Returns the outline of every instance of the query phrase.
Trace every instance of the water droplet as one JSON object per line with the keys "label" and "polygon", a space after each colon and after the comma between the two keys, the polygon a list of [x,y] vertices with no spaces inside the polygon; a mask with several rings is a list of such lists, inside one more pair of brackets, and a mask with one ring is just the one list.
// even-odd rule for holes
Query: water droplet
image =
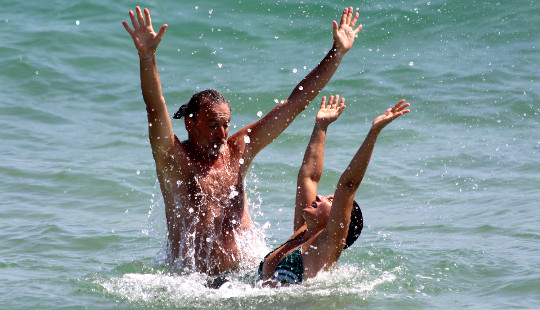
{"label": "water droplet", "polygon": [[277,40],[278,38],[279,40],[279,36],[276,35],[274,38]]}
{"label": "water droplet", "polygon": [[246,135],[245,134],[244,139],[245,143],[250,143],[250,137]]}
{"label": "water droplet", "polygon": [[194,211],[194,209],[192,208],[190,208],[188,209],[189,213],[193,213]]}
{"label": "water droplet", "polygon": [[262,111],[258,111],[257,114],[258,117],[262,117],[263,114]]}
{"label": "water droplet", "polygon": [[303,90],[303,86],[299,86],[299,90]]}
{"label": "water droplet", "polygon": [[295,73],[297,73],[298,69],[297,71],[297,68],[293,68],[292,72]]}
{"label": "water droplet", "polygon": [[240,164],[244,164],[244,159],[240,159],[239,162]]}
{"label": "water droplet", "polygon": [[78,27],[80,25],[80,21],[78,20],[77,19],[75,23]]}
{"label": "water droplet", "polygon": [[223,64],[222,63],[218,63],[218,67],[221,68],[222,68]]}
{"label": "water droplet", "polygon": [[[279,101],[276,97],[274,100],[275,103],[279,103]],[[36,74],[37,74],[37,73],[36,72]]]}
{"label": "water droplet", "polygon": [[139,171],[138,169],[136,172],[137,175],[140,175],[141,173],[140,169]]}
{"label": "water droplet", "polygon": [[414,64],[415,63],[411,61],[410,63],[409,61],[409,65],[411,68]]}
{"label": "water droplet", "polygon": [[235,197],[239,195],[239,193],[234,186],[230,186],[231,192],[229,196],[230,199]]}
{"label": "water droplet", "polygon": [[210,16],[213,12],[213,9],[210,9],[209,12]]}

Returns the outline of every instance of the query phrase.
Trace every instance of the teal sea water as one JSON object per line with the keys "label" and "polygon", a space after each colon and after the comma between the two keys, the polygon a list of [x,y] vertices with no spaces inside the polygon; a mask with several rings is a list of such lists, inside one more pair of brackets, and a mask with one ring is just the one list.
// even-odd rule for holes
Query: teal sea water
{"label": "teal sea water", "polygon": [[[536,309],[540,307],[540,78],[540,1],[403,1],[391,0],[350,2],[313,0],[233,1],[55,1],[10,1],[3,3],[0,13],[0,309],[8,309],[374,309]],[[157,54],[165,98],[171,114],[196,91],[213,87],[226,95],[233,109],[233,131],[255,120],[287,96],[297,82],[319,62],[331,46],[331,23],[348,4],[359,10],[363,30],[323,94],[338,93],[347,98],[347,110],[329,129],[324,177],[320,187],[327,195],[361,142],[374,117],[403,97],[410,103],[412,112],[390,125],[381,135],[357,198],[364,212],[365,229],[353,247],[344,252],[337,267],[302,285],[278,290],[255,287],[254,270],[241,271],[219,290],[205,288],[206,277],[198,274],[171,274],[163,264],[163,248],[166,235],[163,206],[148,142],[145,110],[140,91],[137,52],[121,24],[135,4],[150,8],[155,28],[166,22],[169,26]],[[272,144],[259,154],[251,169],[247,184],[253,217],[271,249],[291,234],[296,173],[310,135],[318,102],[313,104]],[[174,122],[175,131],[181,139],[186,137],[182,122]]]}

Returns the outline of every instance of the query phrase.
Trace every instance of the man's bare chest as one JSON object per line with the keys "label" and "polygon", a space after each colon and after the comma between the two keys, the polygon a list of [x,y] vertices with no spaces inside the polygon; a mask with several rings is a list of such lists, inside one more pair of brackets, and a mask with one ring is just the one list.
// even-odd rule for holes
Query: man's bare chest
{"label": "man's bare chest", "polygon": [[204,201],[224,202],[237,196],[242,190],[240,171],[238,166],[229,165],[218,165],[204,169],[197,169],[191,176],[188,187],[192,193],[197,193],[197,200]]}

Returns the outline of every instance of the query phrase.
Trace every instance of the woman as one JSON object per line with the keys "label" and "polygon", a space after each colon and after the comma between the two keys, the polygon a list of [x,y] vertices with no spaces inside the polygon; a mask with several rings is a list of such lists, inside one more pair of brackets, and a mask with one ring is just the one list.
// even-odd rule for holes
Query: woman
{"label": "woman", "polygon": [[374,120],[371,128],[363,143],[340,178],[334,194],[328,196],[316,195],[317,187],[322,175],[325,137],[328,125],[337,119],[345,108],[345,99],[337,96],[331,96],[326,105],[326,97],[323,97],[320,109],[316,116],[316,122],[298,175],[294,223],[294,234],[282,245],[266,256],[259,266],[259,275],[263,285],[275,285],[279,282],[284,283],[300,283],[304,280],[315,277],[322,270],[326,270],[337,262],[343,250],[352,244],[359,237],[363,224],[361,211],[359,205],[354,201],[354,197],[368,166],[377,137],[383,128],[398,117],[409,112],[409,104],[402,100]]}

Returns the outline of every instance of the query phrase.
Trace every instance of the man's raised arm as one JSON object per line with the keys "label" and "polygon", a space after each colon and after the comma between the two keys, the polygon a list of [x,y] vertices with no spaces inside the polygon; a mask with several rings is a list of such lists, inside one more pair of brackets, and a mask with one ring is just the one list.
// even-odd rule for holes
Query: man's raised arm
{"label": "man's raised arm", "polygon": [[358,13],[354,13],[352,7],[344,9],[339,26],[336,21],[333,21],[333,46],[325,57],[294,89],[288,98],[280,103],[266,115],[258,121],[246,128],[251,130],[250,135],[251,141],[245,157],[252,158],[262,149],[278,137],[290,124],[299,113],[304,110],[309,103],[313,100],[329,81],[337,69],[342,59],[352,46],[356,36],[362,28],[361,24],[357,29],[353,29],[358,19]]}
{"label": "man's raised arm", "polygon": [[174,143],[172,126],[162,93],[161,84],[158,72],[155,55],[156,50],[167,28],[166,23],[162,26],[157,34],[154,32],[150,16],[148,9],[144,9],[144,18],[140,7],[136,6],[136,16],[133,11],[128,12],[134,29],[131,29],[126,21],[123,21],[123,25],[132,38],[139,55],[140,61],[140,74],[142,94],[145,102],[148,116],[149,130],[149,137],[156,162],[172,147]]}

